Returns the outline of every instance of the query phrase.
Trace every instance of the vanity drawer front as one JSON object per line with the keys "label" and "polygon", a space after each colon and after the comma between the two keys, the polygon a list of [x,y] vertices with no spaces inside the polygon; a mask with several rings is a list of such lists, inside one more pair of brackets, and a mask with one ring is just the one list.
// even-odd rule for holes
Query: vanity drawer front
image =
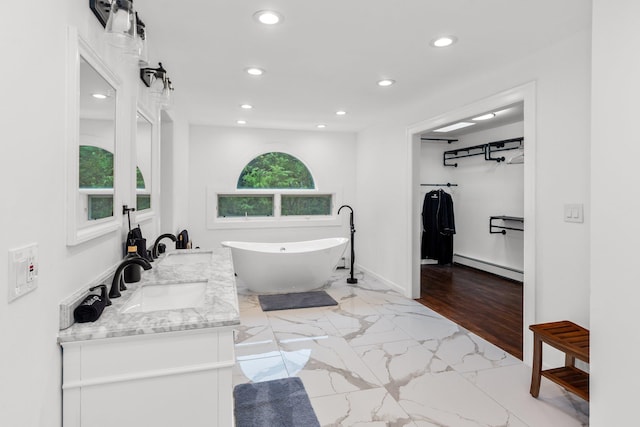
{"label": "vanity drawer front", "polygon": [[116,382],[143,377],[153,377],[200,371],[232,366],[234,362],[234,352],[233,333],[231,329],[219,331],[217,327],[214,332],[203,329],[199,330],[164,333],[70,343],[64,344],[65,358],[73,356],[77,361],[71,369],[65,372],[64,379],[68,386],[72,386],[69,382],[81,382],[75,386],[103,383]]}

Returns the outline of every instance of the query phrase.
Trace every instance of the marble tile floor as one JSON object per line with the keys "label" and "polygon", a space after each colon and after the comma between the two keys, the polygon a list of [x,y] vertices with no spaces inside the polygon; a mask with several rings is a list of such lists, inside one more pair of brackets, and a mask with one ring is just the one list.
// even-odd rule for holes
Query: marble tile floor
{"label": "marble tile floor", "polygon": [[347,271],[338,269],[324,289],[338,302],[339,306],[262,312],[256,295],[238,283],[241,323],[236,333],[236,363],[233,376],[234,385],[295,376],[301,377],[321,426],[430,426],[555,427],[588,426],[589,407],[587,402],[543,378],[539,399],[529,395],[531,369],[514,357],[417,302],[402,296],[368,275],[357,274],[358,284],[346,284]]}

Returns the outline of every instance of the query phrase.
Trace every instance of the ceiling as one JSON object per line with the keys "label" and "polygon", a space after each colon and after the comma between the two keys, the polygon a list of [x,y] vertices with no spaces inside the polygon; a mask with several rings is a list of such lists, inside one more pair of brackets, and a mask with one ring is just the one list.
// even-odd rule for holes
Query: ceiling
{"label": "ceiling", "polygon": [[[154,67],[161,60],[175,88],[173,108],[191,123],[235,127],[237,119],[244,119],[247,127],[354,132],[369,127],[391,110],[425,97],[442,86],[474,74],[486,72],[550,45],[590,25],[591,2],[582,0],[277,0],[135,0],[134,4],[147,28],[150,61]],[[253,17],[254,12],[265,9],[276,10],[285,18],[280,24],[269,26],[258,23]],[[433,48],[428,42],[440,35],[454,35],[459,41],[449,48]],[[267,70],[261,77],[250,76],[243,71],[253,65]],[[375,83],[384,78],[394,79],[397,83],[384,89]],[[240,104],[253,104],[252,110],[242,110]],[[336,116],[336,110],[347,110],[346,116]],[[322,123],[328,127],[318,130],[316,126]]]}
{"label": "ceiling", "polygon": [[[435,129],[441,129],[450,125],[462,122],[469,123],[473,123],[473,125],[450,131],[442,132],[436,132],[432,129],[420,134],[421,138],[442,139],[455,139],[473,133],[493,128],[524,121],[524,103],[520,102],[503,106],[495,110],[487,111],[478,111],[473,116],[460,119],[453,122],[440,125]],[[477,118],[491,113],[494,117],[483,120],[478,120]]]}

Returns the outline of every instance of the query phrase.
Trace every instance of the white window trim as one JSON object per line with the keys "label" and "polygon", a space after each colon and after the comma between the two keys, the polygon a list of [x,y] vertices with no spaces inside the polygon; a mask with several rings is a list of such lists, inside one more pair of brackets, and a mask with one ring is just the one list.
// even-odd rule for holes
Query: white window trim
{"label": "white window trim", "polygon": [[[337,215],[337,210],[342,201],[342,191],[320,191],[316,189],[305,189],[301,190],[289,189],[245,189],[227,190],[207,187],[206,217],[208,229],[240,229],[263,228],[305,227],[338,226],[342,224],[341,220]],[[254,195],[274,195],[274,217],[246,217],[218,218],[217,213],[217,203],[218,195],[226,195],[245,196]],[[287,195],[332,195],[332,215],[294,216],[280,216],[281,198],[282,194]]]}

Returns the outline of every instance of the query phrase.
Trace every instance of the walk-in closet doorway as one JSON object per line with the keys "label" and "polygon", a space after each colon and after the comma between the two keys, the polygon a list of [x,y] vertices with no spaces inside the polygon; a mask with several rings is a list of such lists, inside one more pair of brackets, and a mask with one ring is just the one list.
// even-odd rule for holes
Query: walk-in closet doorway
{"label": "walk-in closet doorway", "polygon": [[[526,161],[517,168],[522,174],[519,192],[521,207],[518,213],[510,216],[508,212],[496,211],[494,219],[487,218],[479,231],[495,237],[504,237],[500,232],[519,233],[521,237],[502,241],[501,256],[506,258],[506,262],[497,262],[495,273],[517,280],[522,280],[522,338],[522,353],[525,363],[531,365],[532,339],[528,331],[528,325],[535,323],[535,130],[535,82],[503,92],[445,114],[425,120],[407,130],[410,153],[409,169],[410,184],[410,263],[407,267],[412,286],[412,298],[420,299],[423,258],[422,241],[422,210],[425,196],[429,191],[441,189],[452,194],[455,201],[456,190],[455,169],[464,170],[449,165],[480,161],[488,164],[502,163],[491,159],[504,157],[506,161],[519,162],[521,153]],[[472,145],[468,143],[463,145],[434,140],[438,138],[448,139],[447,132],[432,132],[438,129],[489,113],[502,111],[509,107],[520,108],[521,120],[511,132],[522,133],[523,141],[511,141],[518,138],[510,138],[482,141]],[[433,143],[441,147],[441,165],[437,173],[429,175],[429,182],[424,182],[421,172],[423,138],[434,137]],[[490,271],[492,266],[474,264],[480,257],[470,256],[463,264]],[[509,250],[508,244],[520,245],[521,260],[507,258],[517,256],[516,251]],[[456,153],[455,149],[475,147],[468,151]],[[517,273],[520,268],[508,267],[520,264],[522,274]],[[488,125],[471,125],[479,129]],[[454,253],[458,253],[454,236]],[[499,143],[488,147],[484,144],[498,142]],[[464,208],[466,199],[459,204]],[[486,132],[490,140],[491,130]],[[496,226],[490,229],[490,223]]]}

